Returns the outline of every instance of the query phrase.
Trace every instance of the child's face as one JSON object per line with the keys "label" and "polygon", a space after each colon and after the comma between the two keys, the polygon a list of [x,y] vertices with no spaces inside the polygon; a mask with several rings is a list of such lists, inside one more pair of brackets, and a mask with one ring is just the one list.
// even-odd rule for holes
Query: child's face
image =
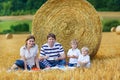
{"label": "child's face", "polygon": [[77,48],[77,44],[73,43],[71,43],[71,45],[72,49],[76,49]]}
{"label": "child's face", "polygon": [[88,54],[88,51],[84,49],[82,51],[82,55],[85,56]]}

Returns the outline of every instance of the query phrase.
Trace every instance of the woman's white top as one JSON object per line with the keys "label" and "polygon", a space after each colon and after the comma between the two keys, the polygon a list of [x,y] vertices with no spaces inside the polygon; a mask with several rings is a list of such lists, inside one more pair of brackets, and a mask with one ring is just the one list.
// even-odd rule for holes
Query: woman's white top
{"label": "woman's white top", "polygon": [[[90,56],[88,55],[83,56],[82,54],[81,54],[78,59],[78,62],[80,61],[81,62],[88,62],[85,67],[90,67]],[[79,67],[80,66],[79,62],[77,65]]]}
{"label": "woman's white top", "polygon": [[[79,57],[80,53],[81,54],[79,49],[77,48],[75,49],[69,49],[67,55],[68,56],[74,56],[72,55],[77,56]],[[69,58],[69,63],[73,64],[77,63],[78,59],[76,58]]]}
{"label": "woman's white top", "polygon": [[36,65],[35,64],[35,56],[37,55],[38,51],[38,45],[34,45],[36,46],[31,47],[29,51],[27,50],[26,46],[22,46],[20,49],[20,54],[21,58],[23,56],[25,56],[26,60],[26,64],[30,66]]}

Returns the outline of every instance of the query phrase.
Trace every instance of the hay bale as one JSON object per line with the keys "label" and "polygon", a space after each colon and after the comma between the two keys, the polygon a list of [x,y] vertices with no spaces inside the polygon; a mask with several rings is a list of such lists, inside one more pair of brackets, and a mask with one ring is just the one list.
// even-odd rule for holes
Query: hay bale
{"label": "hay bale", "polygon": [[116,31],[116,27],[112,27],[111,30],[111,32],[115,32]]}
{"label": "hay bale", "polygon": [[13,35],[9,33],[8,32],[5,36],[6,39],[12,39],[13,37]]}
{"label": "hay bale", "polygon": [[70,45],[69,44],[72,39],[77,39],[79,43],[78,45],[79,49],[84,46],[86,46],[90,48],[90,56],[94,56],[97,52],[99,47],[99,45],[101,41],[102,26],[100,18],[94,7],[89,3],[85,0],[48,0],[36,13],[34,16],[32,24],[32,34],[36,37],[36,41],[38,44],[40,48],[41,46],[41,45],[45,43],[47,39],[46,38],[47,34],[51,32],[55,34],[56,34],[57,40],[59,42],[62,44],[65,50],[66,53],[70,47]]}
{"label": "hay bale", "polygon": [[116,32],[119,36],[120,35],[120,25],[116,27]]}

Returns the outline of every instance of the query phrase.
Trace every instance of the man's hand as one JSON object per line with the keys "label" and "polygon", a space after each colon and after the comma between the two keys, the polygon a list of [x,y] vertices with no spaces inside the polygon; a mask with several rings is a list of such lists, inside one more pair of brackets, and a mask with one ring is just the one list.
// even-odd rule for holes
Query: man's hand
{"label": "man's hand", "polygon": [[44,59],[46,59],[50,56],[44,56]]}

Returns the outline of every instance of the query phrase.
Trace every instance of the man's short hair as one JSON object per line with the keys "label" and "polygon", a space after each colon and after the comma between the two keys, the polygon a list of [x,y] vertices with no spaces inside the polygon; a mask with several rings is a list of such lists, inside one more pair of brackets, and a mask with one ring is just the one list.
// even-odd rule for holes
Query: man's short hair
{"label": "man's short hair", "polygon": [[56,35],[52,33],[50,33],[47,35],[47,39],[51,37],[55,39],[56,41]]}

